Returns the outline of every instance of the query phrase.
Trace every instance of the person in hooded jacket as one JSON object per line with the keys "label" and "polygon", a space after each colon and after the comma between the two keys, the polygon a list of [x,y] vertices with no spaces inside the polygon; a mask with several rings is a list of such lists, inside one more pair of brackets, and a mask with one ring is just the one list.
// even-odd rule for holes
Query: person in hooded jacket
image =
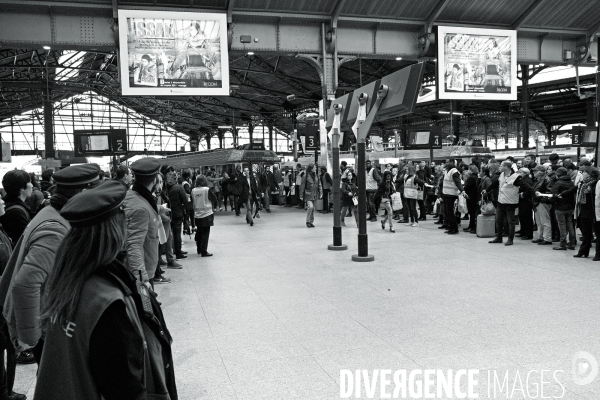
{"label": "person in hooded jacket", "polygon": [[342,180],[341,194],[341,198],[342,210],[340,216],[341,222],[341,226],[345,226],[345,218],[349,210],[354,216],[357,227],[358,227],[358,217],[355,205],[353,199],[357,195],[358,191],[355,181],[355,179],[352,172],[348,171],[347,172]]}
{"label": "person in hooded jacket", "polygon": [[[560,233],[560,245],[552,249],[556,250],[575,250],[576,238],[573,222],[573,215],[575,207],[575,197],[572,191],[568,191],[574,187],[574,185],[566,168],[560,167],[556,170],[557,179],[552,188],[552,192],[553,196],[551,200],[553,202],[558,226]],[[568,193],[563,195],[563,191]]]}
{"label": "person in hooded jacket", "polygon": [[126,195],[126,187],[115,181],[108,181],[69,200],[62,208],[61,215],[72,227],[57,250],[56,261],[47,283],[47,299],[41,321],[47,333],[34,395],[35,400],[90,400],[153,399],[178,400],[171,348],[171,337],[158,303],[146,287],[123,265],[126,224],[122,206]]}
{"label": "person in hooded jacket", "polygon": [[551,194],[553,182],[547,175],[547,169],[543,166],[539,165],[534,168],[534,186],[535,194],[532,198],[532,204],[535,211],[535,220],[538,228],[537,233],[537,237],[532,240],[533,243],[537,243],[539,245],[552,245],[552,226],[550,214],[551,210],[551,205],[549,197],[543,195]]}

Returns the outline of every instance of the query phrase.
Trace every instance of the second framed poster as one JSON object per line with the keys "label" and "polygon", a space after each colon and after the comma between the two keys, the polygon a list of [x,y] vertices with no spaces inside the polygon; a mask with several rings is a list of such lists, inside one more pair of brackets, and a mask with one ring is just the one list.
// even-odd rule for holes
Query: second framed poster
{"label": "second framed poster", "polygon": [[438,91],[439,99],[473,100],[517,100],[517,43],[516,30],[501,30],[440,26],[438,30]]}

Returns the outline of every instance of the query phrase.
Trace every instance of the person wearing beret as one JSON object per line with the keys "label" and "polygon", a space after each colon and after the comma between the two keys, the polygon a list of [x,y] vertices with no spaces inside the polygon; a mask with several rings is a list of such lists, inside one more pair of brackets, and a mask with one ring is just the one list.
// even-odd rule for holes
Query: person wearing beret
{"label": "person wearing beret", "polygon": [[53,175],[56,186],[55,194],[50,198],[50,206],[42,208],[25,229],[22,238],[15,247],[17,257],[14,263],[8,265],[0,281],[0,300],[3,305],[3,313],[6,319],[11,341],[18,351],[32,349],[35,360],[39,365],[44,342],[44,334],[39,323],[41,311],[43,287],[53,267],[57,248],[69,230],[69,223],[60,215],[60,211],[68,200],[97,182],[100,168],[97,164],[84,164],[64,168]]}
{"label": "person wearing beret", "polygon": [[153,399],[178,400],[171,348],[172,340],[159,305],[155,298],[124,264],[124,244],[127,231],[123,204],[127,194],[126,188],[120,182],[108,181],[71,199],[61,210],[61,216],[70,223],[71,229],[57,250],[55,266],[47,281],[47,295],[41,321],[46,331],[46,341],[38,374],[34,397],[38,400],[82,400]]}

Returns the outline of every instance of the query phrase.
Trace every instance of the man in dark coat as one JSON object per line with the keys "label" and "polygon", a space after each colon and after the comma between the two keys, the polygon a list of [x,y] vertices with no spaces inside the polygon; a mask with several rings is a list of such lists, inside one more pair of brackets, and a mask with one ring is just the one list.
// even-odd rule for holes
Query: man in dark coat
{"label": "man in dark coat", "polygon": [[[521,186],[519,196],[518,211],[519,209],[520,234],[522,240],[533,240],[533,210],[532,197],[523,192],[523,188]],[[532,179],[530,177],[530,170],[524,166],[518,172],[520,175],[522,180],[527,186],[532,187],[534,186]]]}
{"label": "man in dark coat", "polygon": [[264,206],[266,211],[270,213],[271,192],[276,190],[278,186],[274,175],[271,171],[271,167],[266,165],[264,173],[260,177],[260,184],[264,191]]}
{"label": "man in dark coat", "polygon": [[240,196],[242,192],[244,176],[242,175],[241,165],[237,165],[235,171],[231,176],[228,182],[227,181],[229,193],[233,195],[233,198],[236,216],[240,216],[240,205],[242,202]]}
{"label": "man in dark coat", "polygon": [[186,209],[186,205],[188,202],[188,197],[183,187],[177,183],[175,172],[168,172],[166,178],[168,191],[171,207],[171,216],[172,220],[171,224],[173,233],[174,244],[174,248],[176,259],[185,259],[187,252],[182,251],[182,230],[184,218],[187,212]]}
{"label": "man in dark coat", "polygon": [[[252,209],[254,204],[258,206],[258,202],[263,194],[259,183],[252,172],[248,168],[244,168],[243,176],[239,181],[241,187],[240,196],[240,202],[245,204],[246,212],[246,222],[252,226],[254,225],[253,220]],[[258,214],[258,207],[257,212]]]}
{"label": "man in dark coat", "polygon": [[[571,194],[563,197],[562,193],[574,186],[566,168],[561,167],[556,170],[557,179],[552,189],[554,208],[560,234],[560,246],[552,248],[555,250],[567,250],[565,249],[575,250],[576,240],[575,231],[573,223],[573,216],[575,205],[575,196]],[[567,234],[569,237],[569,241],[567,244]]]}

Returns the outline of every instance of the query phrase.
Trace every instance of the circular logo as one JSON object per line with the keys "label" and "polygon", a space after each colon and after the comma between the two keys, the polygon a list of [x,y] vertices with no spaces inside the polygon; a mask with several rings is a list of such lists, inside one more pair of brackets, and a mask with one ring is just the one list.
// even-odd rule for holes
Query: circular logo
{"label": "circular logo", "polygon": [[572,371],[574,383],[578,385],[585,385],[589,384],[594,381],[598,374],[599,368],[597,360],[594,356],[587,352],[582,351],[577,353],[573,356],[572,365]]}

